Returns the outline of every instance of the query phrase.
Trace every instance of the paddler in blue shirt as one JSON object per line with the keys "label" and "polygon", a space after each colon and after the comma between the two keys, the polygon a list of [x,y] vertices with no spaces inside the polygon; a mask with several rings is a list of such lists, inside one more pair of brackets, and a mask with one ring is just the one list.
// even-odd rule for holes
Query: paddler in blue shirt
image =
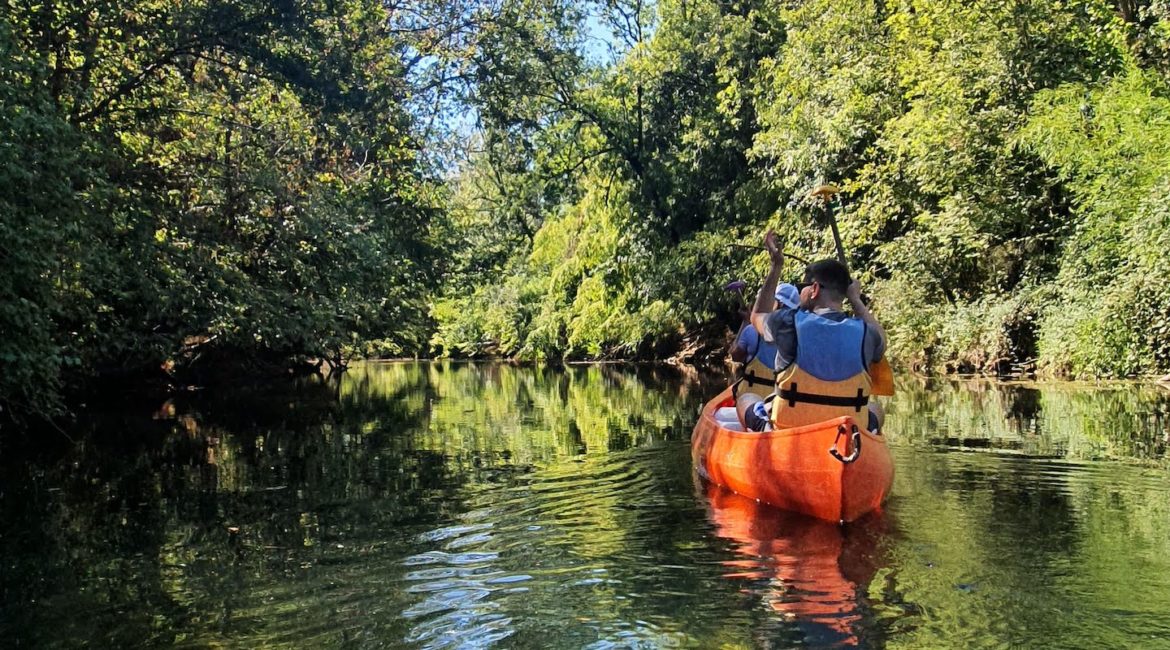
{"label": "paddler in blue shirt", "polygon": [[[732,386],[733,396],[737,397],[741,394],[750,392],[763,397],[770,395],[775,386],[776,347],[769,342],[762,340],[754,326],[749,322],[750,312],[746,311],[741,312],[745,322],[738,335],[730,353],[732,360],[742,365],[739,378]],[[781,283],[775,293],[775,298],[780,308],[795,309],[799,306],[800,298],[798,289],[793,284]]]}
{"label": "paddler in blue shirt", "polygon": [[[756,431],[800,426],[848,415],[874,433],[880,431],[884,416],[878,404],[868,402],[873,388],[869,370],[883,358],[886,346],[885,331],[860,298],[860,285],[850,277],[846,267],[836,260],[820,260],[805,267],[803,282],[799,283],[799,308],[776,307],[775,290],[784,262],[782,246],[773,230],[768,232],[763,243],[771,259],[771,267],[755,301],[749,320],[762,339],[776,347],[776,395],[768,405],[760,395],[745,393],[737,396],[737,411],[745,428]],[[842,310],[847,298],[855,316],[847,316]]]}

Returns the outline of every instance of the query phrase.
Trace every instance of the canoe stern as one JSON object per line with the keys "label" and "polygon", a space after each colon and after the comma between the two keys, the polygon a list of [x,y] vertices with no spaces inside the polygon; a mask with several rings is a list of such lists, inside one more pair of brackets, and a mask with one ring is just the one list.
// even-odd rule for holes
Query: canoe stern
{"label": "canoe stern", "polygon": [[[893,479],[893,462],[884,439],[859,428],[855,437],[853,418],[844,417],[808,426],[769,432],[741,432],[723,427],[715,417],[715,410],[732,404],[729,389],[706,404],[692,435],[692,460],[700,477],[745,496],[785,509],[799,512],[830,521],[852,521],[880,507],[890,490]],[[860,441],[861,451],[852,462],[844,462],[830,453],[834,448],[842,459],[848,460],[854,450],[854,441]]]}

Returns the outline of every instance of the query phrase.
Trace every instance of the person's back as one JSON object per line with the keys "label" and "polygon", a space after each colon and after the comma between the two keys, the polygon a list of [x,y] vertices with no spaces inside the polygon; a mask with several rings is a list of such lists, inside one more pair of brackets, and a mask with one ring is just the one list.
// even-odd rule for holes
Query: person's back
{"label": "person's back", "polygon": [[[761,337],[753,325],[749,321],[741,328],[731,352],[732,359],[742,364],[739,377],[732,387],[734,397],[749,392],[765,398],[773,392],[775,385],[776,349],[774,345]],[[783,283],[776,289],[775,297],[779,304],[786,308],[795,309],[799,304],[799,293],[794,285]]]}
{"label": "person's back", "polygon": [[795,313],[792,331],[795,348],[793,360],[776,375],[777,396],[772,406],[772,422],[780,429],[810,424],[846,415],[852,416],[864,423],[863,412],[867,407],[872,387],[867,369],[869,364],[864,351],[867,331],[864,321],[846,316],[840,311],[811,312],[802,310]]}
{"label": "person's back", "polygon": [[[800,310],[776,309],[764,291],[776,282],[784,260],[773,233],[769,232],[764,244],[772,255],[772,268],[753,309],[751,320],[763,340],[773,343],[777,350],[776,396],[767,410],[752,396],[736,403],[742,420],[748,429],[761,430],[768,427],[789,428],[849,415],[871,430],[881,428],[880,408],[869,404],[871,382],[868,369],[884,355],[885,333],[860,298],[860,289],[843,265],[834,260],[821,260],[805,268],[805,282],[800,285]],[[852,306],[856,317],[847,316],[841,309],[847,297]]]}

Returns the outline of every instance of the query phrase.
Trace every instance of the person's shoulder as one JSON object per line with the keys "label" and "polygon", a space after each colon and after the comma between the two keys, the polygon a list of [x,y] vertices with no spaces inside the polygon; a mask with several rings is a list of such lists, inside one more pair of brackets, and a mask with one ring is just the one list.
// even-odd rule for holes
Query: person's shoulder
{"label": "person's shoulder", "polygon": [[749,324],[746,326],[741,328],[736,340],[740,344],[749,347],[755,343],[758,339],[759,335],[755,328]]}
{"label": "person's shoulder", "polygon": [[771,321],[784,322],[792,322],[795,320],[797,309],[786,307],[782,307],[768,314],[768,319]]}
{"label": "person's shoulder", "polygon": [[772,312],[768,315],[766,320],[768,327],[774,331],[784,331],[794,328],[797,310],[785,307]]}

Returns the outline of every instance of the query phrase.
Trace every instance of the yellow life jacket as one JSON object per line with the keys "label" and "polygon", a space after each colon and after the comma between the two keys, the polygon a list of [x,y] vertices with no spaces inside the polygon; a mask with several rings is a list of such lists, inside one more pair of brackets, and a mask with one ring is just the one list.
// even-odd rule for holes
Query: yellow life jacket
{"label": "yellow life jacket", "polygon": [[762,397],[766,397],[772,393],[775,385],[775,372],[756,356],[743,366],[740,378],[732,385],[732,395],[737,398],[744,393],[753,393]]}
{"label": "yellow life jacket", "polygon": [[895,394],[895,385],[892,370],[886,358],[883,357],[869,366],[868,371],[871,377],[872,385],[872,395],[887,396],[891,396]]}
{"label": "yellow life jacket", "polygon": [[771,402],[771,414],[774,428],[779,429],[796,427],[819,422],[843,416],[852,416],[860,427],[868,428],[868,403],[872,387],[869,373],[864,371],[842,381],[828,381],[822,380],[805,371],[796,363],[792,363],[777,376],[776,389],[777,395]]}

